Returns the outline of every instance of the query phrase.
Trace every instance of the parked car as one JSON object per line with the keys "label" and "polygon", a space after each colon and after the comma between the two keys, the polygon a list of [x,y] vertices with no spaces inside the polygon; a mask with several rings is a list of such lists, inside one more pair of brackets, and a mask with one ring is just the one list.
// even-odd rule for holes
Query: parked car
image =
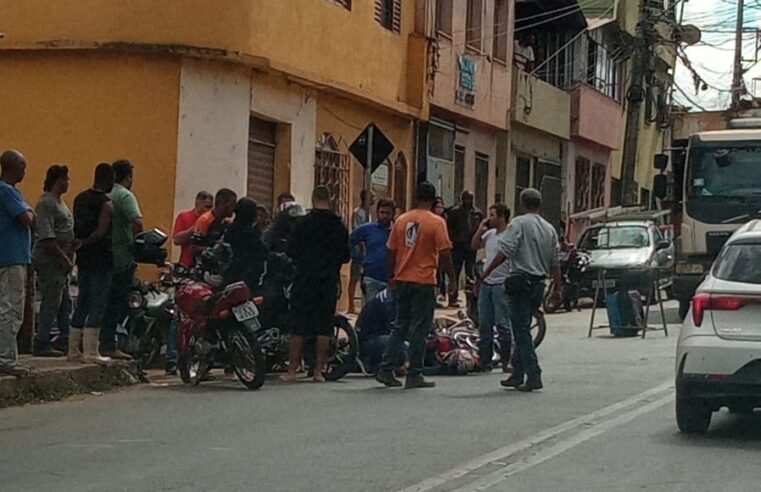
{"label": "parked car", "polygon": [[591,263],[587,269],[583,280],[581,290],[583,296],[594,298],[600,268],[605,270],[605,287],[612,290],[618,287],[624,271],[658,268],[660,272],[660,288],[669,289],[673,278],[674,256],[674,246],[672,241],[665,239],[660,229],[652,220],[621,220],[596,224],[587,228],[580,238],[578,248],[591,256]]}
{"label": "parked car", "polygon": [[702,433],[708,430],[713,412],[725,406],[736,412],[752,412],[754,408],[761,407],[761,325],[758,321],[761,317],[761,220],[755,220],[743,226],[734,233],[723,247],[710,271],[698,288],[678,339],[676,358],[676,418],[679,429],[686,433]]}

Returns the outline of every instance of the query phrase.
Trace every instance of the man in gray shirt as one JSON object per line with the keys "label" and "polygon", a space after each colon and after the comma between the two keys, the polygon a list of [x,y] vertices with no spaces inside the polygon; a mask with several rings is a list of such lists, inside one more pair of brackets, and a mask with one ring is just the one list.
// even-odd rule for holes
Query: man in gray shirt
{"label": "man in gray shirt", "polygon": [[535,189],[525,189],[520,196],[522,215],[514,219],[498,244],[499,252],[482,276],[486,278],[502,263],[507,260],[509,265],[509,273],[505,285],[508,298],[510,320],[516,344],[516,352],[513,358],[514,374],[500,384],[505,387],[514,387],[521,391],[532,391],[542,388],[541,371],[531,337],[530,328],[533,315],[540,308],[544,296],[545,280],[551,276],[555,279],[555,290],[552,295],[556,297],[560,295],[562,283],[559,262],[559,246],[557,233],[554,227],[539,215],[542,200],[540,192]]}
{"label": "man in gray shirt", "polygon": [[74,235],[74,221],[70,211],[61,196],[69,190],[69,174],[67,166],[53,165],[48,169],[44,185],[44,192],[36,206],[37,219],[35,223],[36,242],[33,251],[33,265],[37,273],[41,299],[38,326],[33,352],[37,356],[64,356],[63,352],[52,347],[50,339],[52,325],[55,321],[60,331],[59,347],[66,347],[72,311],[72,304],[69,293],[69,277],[73,267],[73,257],[78,244]]}

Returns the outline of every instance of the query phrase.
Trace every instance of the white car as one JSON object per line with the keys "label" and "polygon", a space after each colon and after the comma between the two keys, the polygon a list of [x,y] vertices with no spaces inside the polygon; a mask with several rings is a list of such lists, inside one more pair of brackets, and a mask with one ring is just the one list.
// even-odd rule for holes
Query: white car
{"label": "white car", "polygon": [[698,288],[690,311],[683,324],[677,346],[676,369],[676,417],[679,430],[688,433],[704,433],[710,425],[712,413],[725,406],[735,412],[752,412],[754,408],[761,407],[761,220],[753,220],[735,232],[723,247],[711,270]]}

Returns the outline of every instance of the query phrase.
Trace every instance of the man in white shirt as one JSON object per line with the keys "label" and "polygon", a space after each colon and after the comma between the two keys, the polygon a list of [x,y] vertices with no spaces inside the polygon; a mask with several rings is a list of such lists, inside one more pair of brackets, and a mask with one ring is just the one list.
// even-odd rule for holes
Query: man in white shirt
{"label": "man in white shirt", "polygon": [[535,60],[534,50],[533,49],[534,39],[533,35],[528,34],[515,41],[514,48],[514,60],[515,66],[523,70],[528,73],[530,73],[534,70]]}
{"label": "man in white shirt", "polygon": [[[480,371],[489,372],[492,368],[493,340],[494,327],[496,326],[499,336],[501,352],[500,356],[504,371],[510,362],[512,339],[509,321],[508,299],[504,289],[504,285],[509,271],[509,262],[506,261],[490,273],[481,283],[478,295],[478,311],[480,331],[480,344],[479,348],[480,364]],[[484,247],[486,252],[485,265],[490,265],[499,252],[498,244],[507,229],[510,216],[510,211],[504,204],[498,203],[490,207],[488,217],[483,221],[471,240],[471,246],[474,251]]]}

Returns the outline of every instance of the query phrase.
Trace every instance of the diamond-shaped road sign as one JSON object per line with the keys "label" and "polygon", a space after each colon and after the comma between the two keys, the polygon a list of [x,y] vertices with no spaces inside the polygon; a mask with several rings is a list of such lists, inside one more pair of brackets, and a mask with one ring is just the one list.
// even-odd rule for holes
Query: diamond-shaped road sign
{"label": "diamond-shaped road sign", "polygon": [[368,138],[372,133],[372,161],[370,169],[372,173],[381,165],[394,149],[394,146],[375,124],[371,122],[362,132],[351,145],[349,149],[352,154],[360,163],[363,167],[367,168],[368,164]]}

